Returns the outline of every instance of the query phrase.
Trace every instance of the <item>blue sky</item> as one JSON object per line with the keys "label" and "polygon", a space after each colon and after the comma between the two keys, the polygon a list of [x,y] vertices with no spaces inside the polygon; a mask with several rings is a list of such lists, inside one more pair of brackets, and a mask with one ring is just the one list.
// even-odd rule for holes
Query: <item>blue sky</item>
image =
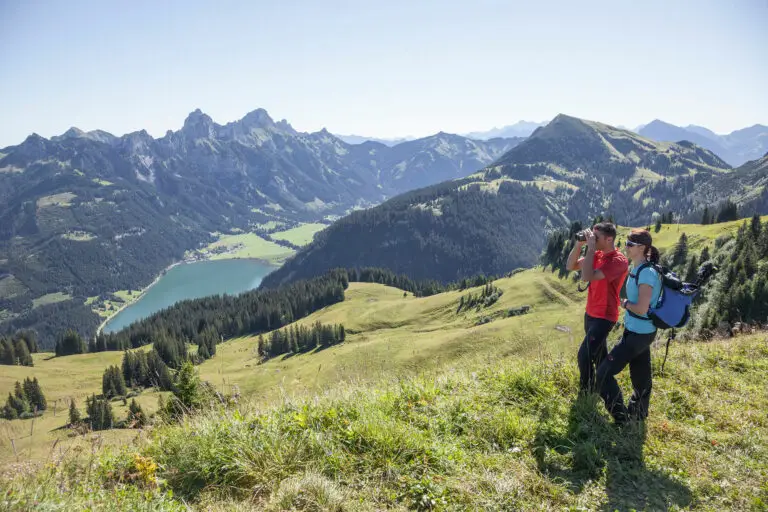
{"label": "blue sky", "polygon": [[172,1],[150,2],[0,0],[0,147],[21,142],[30,132],[52,137],[74,125],[86,130],[101,128],[119,135],[144,128],[156,137],[179,128],[190,111],[200,108],[223,125],[260,106],[304,132],[325,128],[336,133],[386,137],[481,130],[525,120],[547,120],[559,112],[630,127],[658,118],[680,125],[701,124],[721,133],[768,120],[768,1],[559,1],[333,1]]}

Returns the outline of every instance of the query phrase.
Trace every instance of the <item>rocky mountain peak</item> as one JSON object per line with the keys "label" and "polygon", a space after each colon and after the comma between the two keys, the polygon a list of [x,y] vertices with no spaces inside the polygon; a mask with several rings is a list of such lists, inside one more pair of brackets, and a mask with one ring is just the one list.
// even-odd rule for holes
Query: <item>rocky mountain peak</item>
{"label": "rocky mountain peak", "polygon": [[267,128],[275,126],[274,120],[271,118],[266,110],[262,108],[259,108],[245,115],[239,122],[242,125],[247,128]]}
{"label": "rocky mountain peak", "polygon": [[215,138],[215,128],[214,123],[211,117],[203,113],[199,108],[188,115],[181,131],[183,135],[192,139],[208,139]]}
{"label": "rocky mountain peak", "polygon": [[86,134],[84,131],[76,127],[71,127],[65,132],[57,138],[65,139],[70,138],[77,138],[82,137]]}

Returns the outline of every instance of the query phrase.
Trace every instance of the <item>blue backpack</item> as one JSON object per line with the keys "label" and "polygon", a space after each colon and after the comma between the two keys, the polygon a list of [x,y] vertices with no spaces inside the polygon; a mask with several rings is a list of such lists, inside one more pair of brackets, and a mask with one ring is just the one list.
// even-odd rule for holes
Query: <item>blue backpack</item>
{"label": "blue backpack", "polygon": [[654,268],[662,278],[662,291],[656,304],[650,306],[647,318],[628,311],[629,315],[643,320],[650,319],[656,328],[665,329],[684,327],[690,318],[690,306],[700,292],[699,284],[685,283],[678,277],[676,273],[664,267],[651,263],[645,263],[639,267],[635,274],[635,282],[638,287],[640,274],[647,267]]}

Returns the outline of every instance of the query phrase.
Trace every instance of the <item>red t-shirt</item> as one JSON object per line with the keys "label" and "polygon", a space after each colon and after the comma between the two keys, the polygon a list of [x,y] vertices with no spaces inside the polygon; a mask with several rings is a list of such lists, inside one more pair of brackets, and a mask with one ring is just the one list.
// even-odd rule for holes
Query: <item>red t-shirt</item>
{"label": "red t-shirt", "polygon": [[604,279],[590,282],[588,290],[586,313],[592,317],[605,319],[617,323],[619,316],[619,295],[628,271],[628,260],[620,251],[615,250],[607,253],[596,251],[593,262],[593,268],[601,271],[605,275]]}

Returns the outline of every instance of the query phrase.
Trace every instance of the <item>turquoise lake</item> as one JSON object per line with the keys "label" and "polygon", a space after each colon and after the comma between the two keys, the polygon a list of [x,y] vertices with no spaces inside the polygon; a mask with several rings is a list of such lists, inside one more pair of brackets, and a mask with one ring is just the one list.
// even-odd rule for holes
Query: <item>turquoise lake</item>
{"label": "turquoise lake", "polygon": [[167,271],[138,301],[122,310],[110,320],[103,329],[105,333],[116,332],[136,321],[147,317],[179,301],[219,294],[235,295],[258,287],[264,277],[276,268],[254,260],[242,259],[231,259],[180,264]]}

